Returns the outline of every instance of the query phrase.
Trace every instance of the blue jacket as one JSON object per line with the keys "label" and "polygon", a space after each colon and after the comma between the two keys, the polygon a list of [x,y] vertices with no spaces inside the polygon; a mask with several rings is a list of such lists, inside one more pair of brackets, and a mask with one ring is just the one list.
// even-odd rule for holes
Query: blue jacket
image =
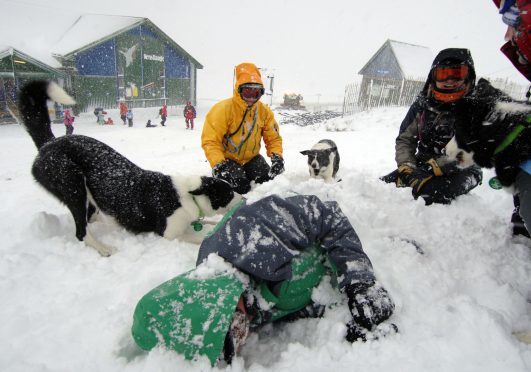
{"label": "blue jacket", "polygon": [[197,262],[199,265],[211,252],[217,254],[254,279],[276,282],[291,279],[291,260],[317,243],[336,270],[340,289],[347,284],[359,282],[371,283],[376,280],[370,260],[363,251],[361,243],[351,224],[336,202],[323,202],[314,195],[302,195],[285,198],[273,195],[248,205],[242,206],[216,231],[204,240],[199,251]]}

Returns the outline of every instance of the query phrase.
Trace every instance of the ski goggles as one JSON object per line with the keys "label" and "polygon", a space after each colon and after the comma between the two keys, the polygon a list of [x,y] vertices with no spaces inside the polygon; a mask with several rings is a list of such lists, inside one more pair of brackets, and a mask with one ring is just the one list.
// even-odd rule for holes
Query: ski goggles
{"label": "ski goggles", "polygon": [[243,99],[259,99],[264,93],[264,89],[262,85],[258,84],[244,84],[239,87],[238,90]]}
{"label": "ski goggles", "polygon": [[441,66],[437,67],[433,70],[433,77],[435,81],[441,82],[449,80],[464,80],[468,77],[469,73],[469,67],[466,65],[458,65],[460,66],[445,67]]}

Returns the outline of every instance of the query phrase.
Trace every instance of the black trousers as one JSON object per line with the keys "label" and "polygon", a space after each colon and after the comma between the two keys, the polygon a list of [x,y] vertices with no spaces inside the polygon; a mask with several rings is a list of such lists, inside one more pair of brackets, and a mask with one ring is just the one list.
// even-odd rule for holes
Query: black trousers
{"label": "black trousers", "polygon": [[[453,173],[449,175],[435,176],[422,187],[418,194],[413,193],[414,198],[423,197],[427,206],[434,203],[443,204],[448,204],[458,196],[466,194],[479,185],[482,181],[482,170],[477,166],[472,166],[462,170],[457,170]],[[399,176],[398,171],[396,170],[386,175],[379,178],[386,183],[396,183]],[[427,177],[431,173],[426,173]]]}
{"label": "black trousers", "polygon": [[480,168],[476,166],[471,166],[471,167],[458,171],[449,175],[445,175],[434,177],[424,185],[416,197],[421,196],[425,201],[426,205],[429,205],[433,203],[444,204],[448,204],[458,196],[466,194],[479,185],[482,181],[482,172]]}

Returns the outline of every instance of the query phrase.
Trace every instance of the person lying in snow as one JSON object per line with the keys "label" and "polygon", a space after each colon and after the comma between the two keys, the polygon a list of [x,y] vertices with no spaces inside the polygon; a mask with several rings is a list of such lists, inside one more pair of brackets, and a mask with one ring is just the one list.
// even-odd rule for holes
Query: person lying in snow
{"label": "person lying in snow", "polygon": [[395,324],[380,324],[390,317],[394,309],[394,304],[388,293],[376,279],[370,260],[364,252],[358,236],[336,202],[324,202],[312,195],[283,198],[273,195],[248,205],[242,203],[229,212],[209,234],[200,246],[196,268],[164,283],[144,296],[135,309],[132,333],[136,342],[142,349],[149,350],[160,343],[191,359],[206,355],[214,366],[221,358],[229,363],[242,347],[249,332],[265,324],[280,320],[292,321],[300,318],[321,316],[326,307],[312,301],[312,290],[318,286],[327,274],[336,279],[339,291],[345,294],[352,317],[346,323],[346,338],[350,343],[359,340],[374,339],[397,330]]}

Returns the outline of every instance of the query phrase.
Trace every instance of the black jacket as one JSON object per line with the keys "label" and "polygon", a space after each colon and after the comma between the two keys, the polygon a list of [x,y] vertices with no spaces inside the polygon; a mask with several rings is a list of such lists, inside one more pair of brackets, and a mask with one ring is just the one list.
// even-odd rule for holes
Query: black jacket
{"label": "black jacket", "polygon": [[421,163],[433,158],[437,159],[442,156],[442,151],[454,134],[454,123],[455,119],[453,112],[462,100],[451,103],[442,103],[432,98],[431,91],[435,83],[432,74],[434,68],[448,62],[452,64],[464,64],[469,66],[469,74],[466,80],[470,85],[468,96],[472,94],[475,84],[476,75],[472,58],[469,51],[465,49],[450,48],[440,52],[433,61],[429,74],[423,89],[409,110],[400,127],[399,133],[395,143],[395,159],[398,165],[405,163]]}
{"label": "black jacket", "polygon": [[[494,88],[487,80],[480,79],[473,94],[463,99],[462,104],[457,107],[454,113],[456,120],[456,137],[459,147],[473,154],[474,162],[482,167],[489,168],[495,167],[496,175],[503,186],[511,186],[515,181],[516,176],[520,171],[520,165],[531,158],[531,132],[530,125],[527,121],[531,114],[531,106],[525,103],[514,100],[498,89]],[[500,152],[495,155],[495,150],[519,124],[526,128]]]}

